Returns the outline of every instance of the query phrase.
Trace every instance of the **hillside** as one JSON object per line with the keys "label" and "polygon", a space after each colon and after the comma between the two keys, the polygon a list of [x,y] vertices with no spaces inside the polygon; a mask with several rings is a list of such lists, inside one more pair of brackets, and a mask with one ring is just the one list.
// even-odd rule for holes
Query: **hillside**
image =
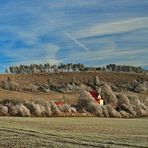
{"label": "hillside", "polygon": [[122,84],[126,82],[131,82],[137,79],[139,79],[143,80],[148,81],[148,75],[146,74],[128,73],[110,72],[99,71],[97,72],[62,72],[58,73],[42,74],[15,74],[17,75],[9,74],[1,74],[0,77],[0,81],[4,79],[5,78],[9,77],[13,80],[17,82],[22,85],[28,84],[32,84],[39,85],[46,84],[48,79],[52,80],[54,83],[58,84],[69,83],[74,79],[79,82],[86,82],[90,79],[92,79],[96,76],[98,76],[101,81],[107,82],[113,84]]}
{"label": "hillside", "polygon": [[[9,110],[13,110],[16,106],[22,114],[23,110],[19,108],[21,108],[22,106],[17,106],[13,100],[21,101],[23,105],[23,109],[29,106],[23,101],[31,101],[36,102],[33,106],[36,108],[34,105],[38,104],[42,106],[41,109],[47,102],[44,101],[64,101],[66,104],[66,112],[69,112],[71,114],[72,109],[69,105],[75,106],[74,112],[78,111],[78,113],[89,113],[93,114],[97,116],[114,117],[127,117],[148,116],[148,78],[147,74],[125,73],[117,72],[93,71],[91,72],[65,72],[45,74],[6,74],[0,75],[0,101],[6,100],[11,100],[13,101],[5,101],[0,103],[4,106],[0,106],[3,109],[8,108],[9,115],[15,116],[15,113]],[[89,94],[86,92],[94,89],[100,92],[101,90],[101,96],[103,97],[105,105],[103,107],[99,107],[91,100]],[[46,116],[44,113],[44,115],[40,109],[40,113],[36,115],[39,116]],[[56,115],[60,116],[59,115],[61,108],[57,109]],[[36,113],[29,111],[29,117],[31,113],[35,117]],[[54,104],[49,104],[47,105],[51,106]],[[32,102],[30,104],[32,105]]]}
{"label": "hillside", "polygon": [[[9,74],[1,74],[0,77],[0,82],[8,78],[8,77],[19,85],[19,87],[26,87],[32,85],[38,86],[39,87],[47,84],[48,80],[52,81],[54,84],[59,86],[60,85],[72,83],[74,81],[81,84],[86,83],[89,81],[93,80],[95,76],[99,76],[97,77],[101,80],[100,81],[106,82],[114,86],[120,85],[120,86],[125,84],[126,83],[131,83],[135,80],[137,80],[148,81],[148,75],[144,74],[130,73],[125,73],[109,72],[105,72],[101,71],[99,72],[63,72],[59,73],[41,74],[15,74],[17,75]],[[4,89],[0,89],[0,99],[12,98],[21,99],[31,99],[40,98],[47,99],[51,98],[52,99],[60,98],[64,97],[61,94],[61,93],[56,92],[56,91],[52,93],[51,92],[47,93],[45,93],[41,91],[27,91],[29,90],[12,91]],[[71,91],[73,92],[68,92],[68,97],[74,98],[73,95],[79,93],[78,91]],[[147,91],[146,93],[143,94],[147,94]],[[78,97],[78,96],[79,95],[75,96]],[[136,94],[139,95],[141,94]]]}

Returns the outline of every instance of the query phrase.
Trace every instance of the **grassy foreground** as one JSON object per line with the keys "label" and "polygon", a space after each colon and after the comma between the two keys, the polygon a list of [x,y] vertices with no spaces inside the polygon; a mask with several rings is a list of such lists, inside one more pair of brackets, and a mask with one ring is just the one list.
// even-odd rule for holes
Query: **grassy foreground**
{"label": "grassy foreground", "polygon": [[63,148],[70,147],[99,147],[108,148],[124,147],[122,148],[129,147],[146,148],[148,145],[148,118],[126,119],[103,118],[91,117],[76,117],[42,118],[29,118],[7,117],[0,117],[0,148],[10,148],[43,147],[65,147]]}

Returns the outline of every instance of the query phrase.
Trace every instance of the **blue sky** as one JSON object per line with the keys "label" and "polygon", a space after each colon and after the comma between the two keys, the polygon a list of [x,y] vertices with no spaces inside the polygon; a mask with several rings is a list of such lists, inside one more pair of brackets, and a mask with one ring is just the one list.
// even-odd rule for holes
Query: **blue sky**
{"label": "blue sky", "polygon": [[52,64],[63,63],[83,63],[88,65],[99,66],[105,65],[110,63],[121,64],[128,64],[148,68],[148,0],[74,0],[0,0],[0,72],[3,72],[8,66],[21,64],[42,63],[46,63],[48,62]]}

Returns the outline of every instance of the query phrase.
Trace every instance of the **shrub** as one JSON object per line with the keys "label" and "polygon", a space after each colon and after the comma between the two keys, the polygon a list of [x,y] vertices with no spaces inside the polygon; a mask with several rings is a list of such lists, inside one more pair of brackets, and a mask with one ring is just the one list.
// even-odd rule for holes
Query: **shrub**
{"label": "shrub", "polygon": [[7,104],[18,105],[16,104],[20,103],[20,101],[13,99],[5,99],[6,100],[2,100],[0,103],[0,104],[5,105]]}
{"label": "shrub", "polygon": [[79,99],[77,105],[79,110],[83,110],[84,109],[82,108],[87,109],[88,105],[93,102],[95,103],[95,99],[93,98],[89,92],[85,91],[81,91]]}
{"label": "shrub", "polygon": [[77,112],[76,108],[72,107],[71,108],[71,112],[73,113],[77,113]]}
{"label": "shrub", "polygon": [[10,103],[7,103],[6,105],[8,108],[8,114],[11,116],[16,116],[17,115],[17,111],[14,105]]}
{"label": "shrub", "polygon": [[14,81],[10,80],[12,79],[8,77],[8,78],[3,80],[1,83],[2,83],[1,86],[4,90],[5,89],[15,91],[19,91],[20,89],[20,87],[18,83]]}
{"label": "shrub", "polygon": [[31,114],[33,115],[31,116],[37,116],[38,117],[42,116],[42,109],[39,104],[34,103],[34,102],[29,101],[25,103],[25,106],[29,109]]}
{"label": "shrub", "polygon": [[15,91],[20,91],[20,87],[18,83],[13,81],[12,80],[9,84],[10,90]]}
{"label": "shrub", "polygon": [[30,117],[31,116],[30,111],[27,107],[22,104],[19,104],[15,106],[15,108],[17,111],[17,115],[19,116],[26,117]]}
{"label": "shrub", "polygon": [[35,103],[35,107],[34,105],[35,109],[36,116],[40,116],[41,117],[45,115],[45,106],[44,106],[40,104]]}
{"label": "shrub", "polygon": [[115,95],[111,89],[111,87],[105,83],[104,83],[102,87],[102,89],[101,93],[103,98],[105,102],[105,103],[110,105],[114,108],[118,107],[117,106],[117,103],[118,101]]}
{"label": "shrub", "polygon": [[8,107],[6,106],[4,106],[0,104],[0,116],[7,116],[8,114]]}
{"label": "shrub", "polygon": [[38,86],[31,84],[28,86],[26,86],[22,87],[23,90],[33,92],[37,92],[38,90]]}
{"label": "shrub", "polygon": [[134,95],[129,95],[128,97],[132,106],[134,111],[135,111],[137,116],[147,116],[148,114],[148,107],[141,102],[140,101],[138,97]]}
{"label": "shrub", "polygon": [[125,111],[122,110],[119,112],[122,117],[125,118],[129,118],[130,117],[129,113],[128,113]]}
{"label": "shrub", "polygon": [[44,116],[51,116],[52,112],[51,111],[51,106],[49,102],[48,101],[44,101],[43,103],[45,108],[43,109],[45,109],[44,112]]}
{"label": "shrub", "polygon": [[136,116],[136,112],[133,110],[132,105],[131,105],[129,100],[128,97],[123,94],[122,95],[121,93],[117,95],[118,101],[118,106],[120,109],[125,111],[129,113],[133,116],[135,117]]}
{"label": "shrub", "polygon": [[95,76],[94,79],[93,84],[94,82],[94,86],[99,86],[100,87],[101,86],[101,82],[98,77],[99,76]]}
{"label": "shrub", "polygon": [[101,106],[95,103],[92,102],[88,104],[87,110],[88,112],[97,116],[102,117],[103,116],[102,111],[102,110]]}
{"label": "shrub", "polygon": [[104,117],[109,117],[109,113],[107,108],[105,107],[107,106],[101,106],[102,108],[102,113]]}
{"label": "shrub", "polygon": [[1,88],[5,89],[10,90],[9,84],[8,84],[6,80],[3,80],[1,83]]}
{"label": "shrub", "polygon": [[71,113],[71,106],[67,104],[64,105],[64,106],[60,108],[61,111],[67,113]]}
{"label": "shrub", "polygon": [[108,114],[109,112],[110,117],[117,117],[117,118],[121,117],[120,113],[114,109],[111,105],[107,105],[106,107],[108,110]]}
{"label": "shrub", "polygon": [[52,116],[60,116],[61,114],[61,112],[57,105],[52,101],[50,102],[51,106]]}

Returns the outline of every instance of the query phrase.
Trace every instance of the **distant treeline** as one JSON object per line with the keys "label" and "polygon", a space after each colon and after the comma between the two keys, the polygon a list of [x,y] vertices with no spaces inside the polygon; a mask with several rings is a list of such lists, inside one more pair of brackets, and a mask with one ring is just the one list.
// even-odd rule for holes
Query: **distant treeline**
{"label": "distant treeline", "polygon": [[62,63],[58,65],[52,65],[48,63],[44,64],[37,64],[25,65],[13,66],[9,67],[6,71],[6,73],[17,74],[29,74],[42,73],[46,73],[63,72],[68,72],[91,71],[107,71],[124,72],[128,72],[143,73],[147,72],[146,70],[141,67],[137,67],[128,65],[122,65],[110,64],[106,66],[102,67],[95,67],[87,66],[83,64],[71,64],[73,63],[64,64]]}

